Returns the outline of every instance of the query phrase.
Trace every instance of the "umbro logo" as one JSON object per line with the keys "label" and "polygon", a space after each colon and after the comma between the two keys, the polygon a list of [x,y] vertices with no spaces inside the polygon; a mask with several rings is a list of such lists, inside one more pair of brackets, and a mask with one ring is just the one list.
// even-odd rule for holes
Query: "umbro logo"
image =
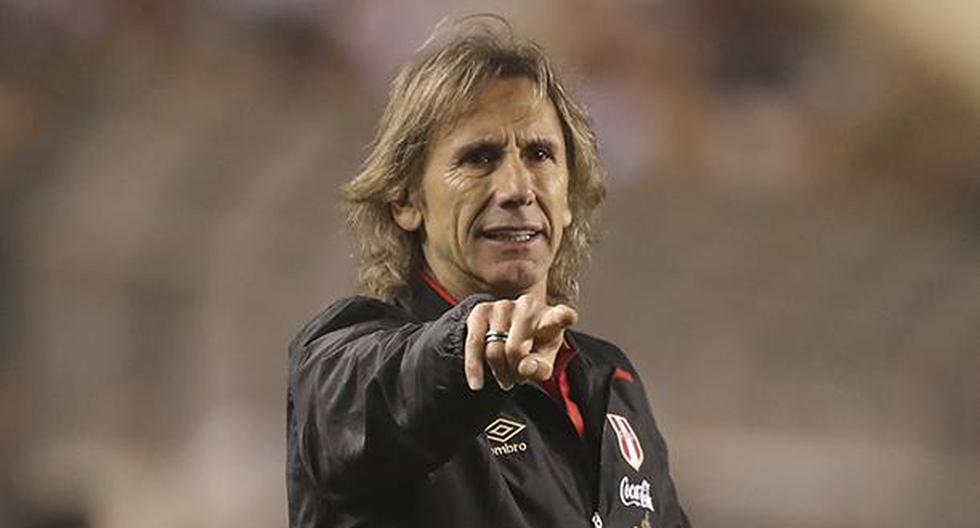
{"label": "umbro logo", "polygon": [[501,417],[499,417],[486,427],[484,431],[488,439],[492,440],[499,443],[504,443],[508,441],[523,430],[526,426],[518,422]]}
{"label": "umbro logo", "polygon": [[508,455],[523,452],[528,449],[527,443],[523,441],[507,443],[527,427],[526,425],[503,417],[498,417],[485,428],[484,433],[488,439],[501,445],[494,445],[490,447],[490,451],[496,456]]}

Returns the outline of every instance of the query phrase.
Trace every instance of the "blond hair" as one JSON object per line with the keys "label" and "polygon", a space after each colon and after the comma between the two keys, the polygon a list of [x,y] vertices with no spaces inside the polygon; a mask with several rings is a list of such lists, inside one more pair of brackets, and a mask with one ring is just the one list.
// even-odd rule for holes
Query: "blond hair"
{"label": "blond hair", "polygon": [[575,303],[578,295],[578,274],[587,257],[592,237],[591,214],[605,196],[604,170],[600,164],[595,134],[587,113],[565,90],[551,62],[536,43],[515,38],[508,23],[502,18],[491,15],[479,15],[459,20],[447,32],[438,27],[413,61],[404,66],[393,82],[388,101],[369,154],[359,174],[343,187],[349,229],[361,247],[360,282],[368,294],[387,299],[394,297],[422,267],[421,234],[402,230],[391,215],[390,203],[408,197],[418,197],[428,143],[441,127],[453,125],[471,104],[476,93],[487,81],[504,78],[525,77],[535,83],[538,97],[547,96],[557,109],[565,142],[570,176],[568,197],[572,218],[549,271],[547,289],[549,302]]}

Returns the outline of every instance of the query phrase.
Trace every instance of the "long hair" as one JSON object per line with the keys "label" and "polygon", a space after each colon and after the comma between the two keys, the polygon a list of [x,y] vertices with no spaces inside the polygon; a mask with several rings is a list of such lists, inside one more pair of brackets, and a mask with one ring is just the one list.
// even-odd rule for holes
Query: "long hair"
{"label": "long hair", "polygon": [[523,77],[534,81],[538,97],[548,97],[557,110],[565,142],[570,175],[568,194],[572,220],[564,235],[549,271],[547,289],[549,302],[575,303],[578,295],[578,272],[587,259],[592,236],[591,215],[605,195],[605,175],[599,159],[595,134],[587,113],[566,91],[553,65],[537,44],[516,38],[506,20],[493,15],[478,15],[462,19],[444,31],[441,24],[411,62],[404,66],[395,79],[376,136],[360,173],[344,187],[348,228],[361,246],[360,281],[367,293],[383,299],[393,298],[422,267],[421,233],[402,230],[391,215],[390,203],[406,197],[418,197],[428,144],[440,127],[453,125],[467,109],[482,86],[492,79]]}

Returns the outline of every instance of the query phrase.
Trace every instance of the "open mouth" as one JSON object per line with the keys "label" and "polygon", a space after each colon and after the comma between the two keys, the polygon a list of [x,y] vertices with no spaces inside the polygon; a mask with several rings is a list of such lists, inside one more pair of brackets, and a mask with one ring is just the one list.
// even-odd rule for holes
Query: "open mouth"
{"label": "open mouth", "polygon": [[520,243],[529,242],[541,235],[541,231],[536,229],[516,228],[495,228],[482,231],[481,236],[488,239],[498,241]]}

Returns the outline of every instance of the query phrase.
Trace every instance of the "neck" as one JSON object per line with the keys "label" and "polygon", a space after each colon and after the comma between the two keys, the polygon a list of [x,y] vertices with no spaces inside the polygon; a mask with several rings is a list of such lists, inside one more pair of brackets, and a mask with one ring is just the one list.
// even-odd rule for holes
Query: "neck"
{"label": "neck", "polygon": [[443,296],[447,294],[455,301],[461,300],[472,294],[481,293],[488,293],[499,298],[516,298],[525,294],[530,294],[543,303],[547,301],[546,283],[543,281],[528,288],[517,288],[497,287],[493,285],[475,281],[471,284],[465,280],[460,280],[452,275],[427,264],[422,272],[428,277],[427,282]]}

